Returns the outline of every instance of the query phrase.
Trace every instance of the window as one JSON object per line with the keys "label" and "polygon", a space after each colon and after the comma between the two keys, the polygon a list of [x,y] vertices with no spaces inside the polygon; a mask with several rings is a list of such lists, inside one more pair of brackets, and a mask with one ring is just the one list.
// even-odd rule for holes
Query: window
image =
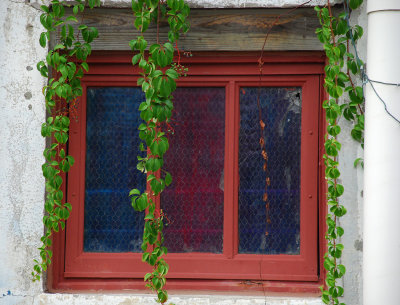
{"label": "window", "polygon": [[[319,233],[321,224],[318,220],[320,188],[319,147],[320,128],[319,121],[320,84],[323,71],[323,58],[320,53],[298,54],[271,55],[265,58],[264,72],[260,81],[255,56],[199,55],[187,60],[188,76],[180,80],[174,97],[175,103],[170,138],[170,148],[165,157],[165,168],[172,173],[173,183],[156,200],[170,220],[165,229],[165,243],[169,250],[166,260],[170,265],[168,286],[173,288],[242,289],[246,282],[268,281],[271,287],[302,287],[315,292],[321,282],[319,245],[322,239]],[[67,223],[66,232],[58,235],[54,242],[56,259],[50,281],[53,289],[104,289],[143,288],[143,275],[150,269],[141,259],[141,237],[144,223],[142,214],[134,211],[127,196],[131,188],[146,189],[145,176],[136,169],[139,140],[137,128],[140,122],[137,110],[143,96],[139,88],[135,87],[138,74],[131,66],[129,55],[118,52],[117,56],[93,55],[90,72],[83,80],[84,93],[78,105],[78,120],[71,120],[69,151],[77,160],[67,179],[67,200],[73,204],[73,212]],[[266,175],[262,168],[263,164],[259,143],[260,136],[257,97],[259,93],[262,119],[266,123],[265,138],[268,155],[268,167],[271,184],[268,188],[270,206],[267,212],[263,199]]]}

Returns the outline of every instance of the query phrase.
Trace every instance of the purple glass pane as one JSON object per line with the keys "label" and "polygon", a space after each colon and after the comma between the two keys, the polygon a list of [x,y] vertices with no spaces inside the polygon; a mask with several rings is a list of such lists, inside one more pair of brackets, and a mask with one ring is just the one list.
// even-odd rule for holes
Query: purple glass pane
{"label": "purple glass pane", "polygon": [[[268,170],[271,183],[267,190],[270,206],[269,212],[271,223],[267,224],[267,217],[264,199],[266,172],[262,170],[264,162],[261,153],[259,142],[260,133],[259,120],[259,111],[257,105],[257,96],[258,88],[240,88],[240,123],[239,146],[239,174],[240,178],[239,191],[239,253],[282,254],[299,254],[300,248],[300,177],[301,121],[301,88],[291,87],[287,88],[277,87],[265,87],[260,89],[260,100],[262,111],[262,119],[266,125],[264,133],[268,160]],[[265,233],[268,226],[268,234]]]}
{"label": "purple glass pane", "polygon": [[223,237],[223,210],[224,194],[223,190],[224,168],[225,116],[225,88],[178,88],[174,95],[173,127],[175,132],[170,137],[170,148],[165,157],[165,169],[172,174],[173,182],[161,195],[161,206],[171,222],[165,227],[165,244],[169,251],[177,253],[186,252],[204,252],[221,253]]}
{"label": "purple glass pane", "polygon": [[140,141],[138,134],[138,127],[141,121],[137,108],[144,97],[140,88],[112,87],[87,89],[87,118],[86,151],[85,198],[84,231],[84,252],[141,252],[141,246],[144,223],[143,214],[135,211],[132,207],[128,195],[131,188],[145,189],[145,175],[136,169],[138,149]]}

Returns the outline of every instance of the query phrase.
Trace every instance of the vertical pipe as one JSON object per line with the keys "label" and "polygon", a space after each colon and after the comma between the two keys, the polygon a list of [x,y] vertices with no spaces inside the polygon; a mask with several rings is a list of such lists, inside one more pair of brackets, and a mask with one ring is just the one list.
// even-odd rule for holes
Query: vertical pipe
{"label": "vertical pipe", "polygon": [[[400,124],[386,113],[384,105],[372,88],[371,84],[367,84],[366,89],[365,134],[364,211],[364,243],[363,266],[363,305],[400,305]],[[384,82],[395,83],[400,83],[400,0],[368,0],[367,6],[368,16],[367,74],[370,79]],[[371,82],[381,98],[385,101],[388,109],[396,118],[400,119],[400,87]]]}

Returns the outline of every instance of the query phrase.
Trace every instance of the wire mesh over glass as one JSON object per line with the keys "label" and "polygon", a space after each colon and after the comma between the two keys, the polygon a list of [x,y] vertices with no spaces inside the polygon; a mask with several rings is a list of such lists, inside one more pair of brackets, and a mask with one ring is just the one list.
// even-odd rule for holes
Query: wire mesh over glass
{"label": "wire mesh over glass", "polygon": [[268,159],[268,169],[270,181],[270,185],[267,189],[268,201],[270,205],[269,216],[271,222],[267,224],[266,203],[262,200],[265,189],[266,173],[263,169],[264,160],[261,154],[260,137],[259,110],[257,106],[258,87],[242,87],[240,91],[240,122],[239,145],[239,253],[248,254],[300,254],[300,169],[301,135],[301,88],[295,87],[260,87],[260,102],[262,110],[262,119],[265,124],[264,137]]}
{"label": "wire mesh over glass", "polygon": [[225,88],[214,87],[186,88],[180,87],[174,94],[174,107],[172,127],[175,133],[169,136],[170,148],[165,156],[165,169],[172,174],[173,182],[161,195],[161,207],[168,217],[164,231],[165,237],[165,244],[169,252],[179,253],[186,252],[201,252],[222,253],[223,236],[224,168],[225,112]]}
{"label": "wire mesh over glass", "polygon": [[130,189],[137,188],[143,191],[146,185],[146,176],[136,169],[139,142],[138,127],[141,121],[138,109],[140,102],[144,100],[144,96],[140,88],[116,87],[94,88],[87,88],[86,148],[85,201],[84,226],[84,252],[141,252],[141,246],[144,223],[143,214],[135,211],[132,207],[128,196]]}

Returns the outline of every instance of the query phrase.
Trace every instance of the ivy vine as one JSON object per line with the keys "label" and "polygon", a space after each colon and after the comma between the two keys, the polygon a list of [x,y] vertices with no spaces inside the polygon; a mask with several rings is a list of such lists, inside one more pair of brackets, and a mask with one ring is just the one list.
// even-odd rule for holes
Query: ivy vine
{"label": "ivy vine", "polygon": [[[363,29],[359,25],[351,26],[349,22],[350,10],[356,9],[362,4],[362,0],[345,0],[344,5],[345,11],[336,17],[332,13],[329,1],[324,8],[315,7],[322,27],[316,30],[316,34],[323,45],[328,61],[325,70],[325,81],[324,86],[330,98],[325,100],[322,106],[325,111],[327,124],[327,133],[324,144],[325,152],[323,156],[325,167],[325,175],[328,187],[327,198],[329,209],[327,216],[327,230],[326,235],[328,250],[324,257],[324,267],[326,271],[326,288],[322,287],[322,299],[325,304],[344,305],[340,300],[345,290],[337,281],[344,276],[346,269],[340,261],[344,247],[339,238],[344,234],[344,230],[339,224],[339,219],[346,214],[346,209],[339,199],[344,192],[344,187],[339,181],[340,174],[338,156],[341,146],[338,137],[341,131],[338,121],[342,116],[354,124],[350,135],[364,147],[364,117],[363,104],[364,100],[363,87],[357,85],[355,78],[362,76],[364,64],[358,57],[355,49],[355,43],[363,36]],[[356,166],[363,159],[357,158],[354,164]],[[341,98],[345,92],[349,98]]]}
{"label": "ivy vine", "polygon": [[[162,256],[168,252],[163,245],[163,211],[156,208],[155,199],[172,181],[171,175],[163,169],[163,157],[169,146],[167,135],[164,126],[168,126],[173,107],[171,94],[176,88],[176,80],[187,71],[180,63],[174,63],[174,43],[178,52],[177,44],[180,34],[188,31],[189,25],[186,19],[190,10],[187,4],[182,0],[155,1],[151,0],[132,1],[132,7],[135,17],[134,25],[142,33],[146,31],[152,21],[157,23],[157,43],[151,45],[147,53],[147,42],[142,34],[129,43],[132,50],[138,53],[132,57],[132,65],[138,64],[143,71],[138,81],[146,97],[146,101],[140,104],[141,118],[145,121],[139,126],[140,138],[144,141],[140,146],[141,150],[149,153],[143,157],[138,156],[138,169],[147,174],[147,179],[150,189],[142,193],[137,188],[130,191],[133,208],[139,211],[146,210],[142,248],[143,252],[143,260],[153,266],[153,272],[145,275],[146,286],[157,292],[158,302],[165,303],[169,296],[164,288],[166,281],[165,277],[169,268]],[[51,145],[43,151],[46,162],[42,165],[43,174],[46,180],[46,195],[44,223],[46,233],[41,237],[42,245],[40,249],[41,263],[36,259],[32,276],[34,281],[38,280],[51,262],[52,255],[51,246],[51,234],[65,228],[65,221],[69,216],[72,208],[71,204],[63,201],[64,195],[62,190],[63,174],[68,172],[75,162],[73,156],[67,154],[65,145],[68,140],[70,117],[74,117],[77,98],[82,95],[81,79],[89,67],[86,61],[91,52],[91,43],[98,35],[98,29],[81,24],[76,34],[70,22],[78,22],[77,15],[83,13],[86,4],[91,8],[100,6],[100,0],[77,0],[74,6],[59,0],[52,0],[49,6],[42,5],[40,21],[46,31],[41,33],[39,42],[42,47],[46,47],[52,32],[59,31],[60,41],[46,56],[46,61],[40,61],[36,66],[42,76],[49,80],[43,91],[49,118],[43,123],[41,132],[43,137],[50,139]],[[170,29],[168,33],[168,41],[163,44],[159,43],[159,23],[162,18],[167,18]],[[65,7],[72,7],[73,15],[65,17]],[[83,42],[79,41],[82,35]]]}
{"label": "ivy vine", "polygon": [[[49,50],[45,61],[40,61],[36,66],[42,76],[48,79],[48,84],[42,90],[45,97],[45,103],[48,116],[46,122],[42,124],[41,131],[42,136],[50,140],[50,146],[44,150],[45,162],[42,166],[42,171],[45,178],[46,195],[45,206],[45,214],[43,221],[45,228],[45,232],[41,239],[40,255],[41,261],[35,260],[34,270],[32,274],[33,281],[40,280],[42,274],[51,263],[52,255],[51,247],[52,243],[51,237],[52,233],[64,229],[66,220],[69,216],[72,208],[71,204],[63,201],[64,195],[62,190],[63,180],[63,173],[67,173],[74,164],[74,157],[67,154],[66,144],[68,140],[70,118],[75,114],[77,98],[82,95],[81,79],[89,67],[86,61],[91,52],[91,43],[98,35],[98,29],[81,24],[76,33],[70,22],[78,22],[77,15],[83,13],[85,8],[85,1],[77,0],[73,8],[73,15],[65,17],[65,7],[72,7],[67,2],[58,0],[52,0],[49,6],[41,5],[42,13],[40,17],[40,22],[46,31],[41,33],[39,41],[40,45],[45,49],[52,33],[60,31],[60,42],[53,49]],[[100,0],[89,0],[87,4],[92,8],[100,5]]]}
{"label": "ivy vine", "polygon": [[[158,301],[163,304],[168,300],[168,294],[164,288],[169,267],[162,256],[167,253],[167,248],[163,246],[163,223],[164,215],[161,209],[156,207],[155,199],[172,181],[171,174],[162,169],[164,155],[169,148],[168,135],[168,127],[173,107],[173,92],[176,88],[176,81],[186,70],[178,63],[173,63],[174,57],[174,44],[177,45],[180,34],[188,31],[189,27],[187,20],[190,10],[188,5],[182,0],[169,0],[165,2],[157,0],[132,0],[132,7],[135,17],[134,26],[143,34],[152,22],[157,23],[157,42],[150,46],[147,54],[146,49],[148,44],[143,35],[129,42],[130,48],[136,53],[132,58],[132,64],[139,66],[142,71],[137,83],[142,89],[145,94],[145,100],[139,106],[140,115],[144,122],[139,127],[139,136],[143,141],[139,147],[147,155],[143,157],[139,156],[137,168],[147,174],[147,181],[149,185],[149,189],[143,192],[137,189],[132,189],[130,193],[133,208],[138,211],[146,211],[142,245],[143,255],[142,260],[152,266],[153,271],[145,275],[146,286],[157,293]],[[168,40],[162,44],[159,37],[159,22],[166,17],[169,25]]]}

